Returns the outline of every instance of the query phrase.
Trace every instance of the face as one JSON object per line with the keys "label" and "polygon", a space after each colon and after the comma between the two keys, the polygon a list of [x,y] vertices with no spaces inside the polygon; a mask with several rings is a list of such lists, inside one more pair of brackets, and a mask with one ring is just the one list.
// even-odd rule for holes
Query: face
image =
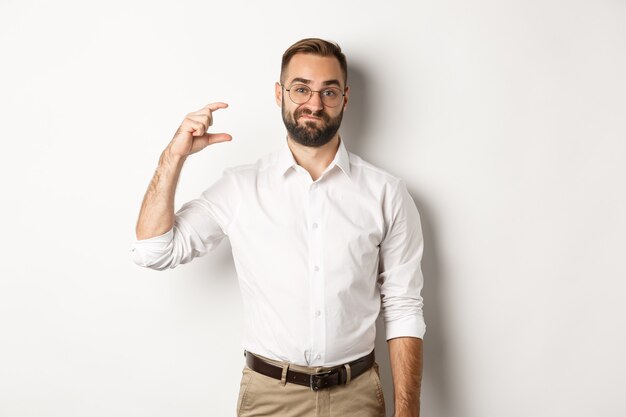
{"label": "face", "polygon": [[325,90],[331,87],[337,88],[346,95],[336,107],[327,106],[322,101],[320,93],[314,92],[306,103],[300,104],[294,103],[289,96],[289,92],[283,89],[280,84],[276,83],[275,92],[277,105],[281,106],[283,119],[290,138],[304,146],[317,147],[324,145],[336,136],[342,120],[343,112],[347,104],[349,90],[344,81],[344,76],[338,61],[335,57],[324,57],[308,54],[296,54],[291,60],[283,75],[283,84],[286,90],[295,85],[304,85],[315,91]]}

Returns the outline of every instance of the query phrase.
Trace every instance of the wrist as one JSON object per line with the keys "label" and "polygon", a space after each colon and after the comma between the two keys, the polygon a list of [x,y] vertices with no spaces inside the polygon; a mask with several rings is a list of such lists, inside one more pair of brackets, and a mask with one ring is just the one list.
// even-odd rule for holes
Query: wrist
{"label": "wrist", "polygon": [[181,167],[184,163],[186,159],[186,156],[182,156],[174,153],[171,150],[171,146],[169,146],[162,152],[160,160],[160,164],[166,164],[173,167]]}
{"label": "wrist", "polygon": [[399,411],[395,411],[394,413],[394,417],[419,417],[419,411],[403,411],[405,412]]}
{"label": "wrist", "polygon": [[396,407],[394,411],[394,417],[419,417],[420,413],[420,407],[419,403],[414,406],[410,407]]}

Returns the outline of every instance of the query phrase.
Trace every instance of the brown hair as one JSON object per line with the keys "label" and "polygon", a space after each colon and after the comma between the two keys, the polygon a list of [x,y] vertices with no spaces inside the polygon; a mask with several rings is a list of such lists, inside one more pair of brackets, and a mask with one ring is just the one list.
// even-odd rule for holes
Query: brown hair
{"label": "brown hair", "polygon": [[344,82],[347,82],[347,63],[346,58],[338,44],[334,42],[330,42],[319,38],[306,38],[296,42],[287,49],[282,56],[281,73],[281,83],[283,80],[283,76],[289,63],[295,54],[301,53],[317,55],[322,57],[333,56],[338,60],[344,76]]}

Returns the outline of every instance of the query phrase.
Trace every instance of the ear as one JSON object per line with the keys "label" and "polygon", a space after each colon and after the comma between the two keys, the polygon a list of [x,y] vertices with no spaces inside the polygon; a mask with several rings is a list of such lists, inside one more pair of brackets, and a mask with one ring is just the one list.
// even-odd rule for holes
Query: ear
{"label": "ear", "polygon": [[275,85],[275,96],[276,104],[280,107],[282,107],[282,97],[283,91],[282,87],[279,82],[276,82]]}
{"label": "ear", "polygon": [[347,85],[344,92],[344,101],[343,106],[344,110],[346,109],[349,99],[350,88]]}

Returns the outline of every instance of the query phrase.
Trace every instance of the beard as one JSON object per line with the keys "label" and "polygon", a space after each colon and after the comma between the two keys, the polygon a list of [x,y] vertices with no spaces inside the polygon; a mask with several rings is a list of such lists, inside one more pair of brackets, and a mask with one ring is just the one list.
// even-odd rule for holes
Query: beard
{"label": "beard", "polygon": [[[290,137],[296,142],[304,146],[313,147],[319,147],[324,145],[330,141],[336,134],[341,124],[343,113],[343,108],[337,117],[333,118],[323,111],[314,112],[305,108],[298,108],[291,114],[287,113],[284,103],[284,98],[283,96],[282,111],[282,115],[285,126]],[[319,122],[307,121],[298,125],[298,119],[303,115],[308,115],[320,118],[322,123],[318,126]]]}

